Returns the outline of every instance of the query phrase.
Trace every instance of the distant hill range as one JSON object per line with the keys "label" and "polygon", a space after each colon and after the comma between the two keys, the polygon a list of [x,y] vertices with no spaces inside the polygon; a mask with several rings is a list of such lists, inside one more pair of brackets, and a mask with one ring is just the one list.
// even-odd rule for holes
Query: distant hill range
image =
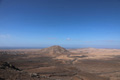
{"label": "distant hill range", "polygon": [[40,50],[41,53],[48,54],[54,56],[65,54],[71,53],[69,51],[62,47],[56,45],[54,46],[53,46],[46,48]]}

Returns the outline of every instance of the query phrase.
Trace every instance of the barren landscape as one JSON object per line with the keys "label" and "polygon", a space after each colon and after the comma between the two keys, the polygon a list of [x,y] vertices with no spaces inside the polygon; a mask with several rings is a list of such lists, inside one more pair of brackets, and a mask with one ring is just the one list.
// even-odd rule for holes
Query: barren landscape
{"label": "barren landscape", "polygon": [[0,0],[0,80],[120,80],[120,0]]}
{"label": "barren landscape", "polygon": [[52,46],[52,47],[41,49],[14,49],[4,50],[0,50],[0,80],[120,80],[120,58],[119,60],[120,54],[120,50],[118,49],[100,49],[90,48],[72,49],[66,49],[59,46]]}

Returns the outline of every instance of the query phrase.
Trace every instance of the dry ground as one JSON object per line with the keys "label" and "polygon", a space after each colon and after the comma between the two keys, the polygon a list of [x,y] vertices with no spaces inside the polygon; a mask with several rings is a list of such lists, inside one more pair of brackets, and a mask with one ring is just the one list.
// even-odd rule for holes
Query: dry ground
{"label": "dry ground", "polygon": [[[120,80],[120,50],[118,49],[101,49],[88,48],[84,49],[69,49],[68,51],[72,52],[69,54],[65,54],[59,55],[54,57],[49,55],[49,56],[42,54],[41,55],[40,49],[25,49],[7,50],[0,50],[0,61],[4,61],[9,62],[17,67],[22,70],[23,74],[27,75],[24,77],[29,76],[27,80],[31,79],[32,80],[34,77],[34,80]],[[5,74],[0,73],[0,78],[4,78],[5,75],[5,79],[8,76],[13,76],[14,75],[10,74],[9,73],[11,73],[11,70],[7,70],[7,71],[3,70],[2,71],[3,73],[8,71],[8,72],[8,74]],[[15,73],[20,74],[18,73],[16,71],[12,71],[15,76]],[[20,80],[25,80],[21,78]],[[33,76],[30,75],[32,74]],[[12,79],[7,79],[10,80]],[[13,79],[16,80],[18,79]]]}

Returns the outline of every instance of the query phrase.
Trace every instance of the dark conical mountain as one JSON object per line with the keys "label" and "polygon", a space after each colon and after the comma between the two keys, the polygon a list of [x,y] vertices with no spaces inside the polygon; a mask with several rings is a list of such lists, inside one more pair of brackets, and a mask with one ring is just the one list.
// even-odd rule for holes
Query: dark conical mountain
{"label": "dark conical mountain", "polygon": [[69,53],[69,51],[62,47],[58,46],[50,46],[52,47],[45,48],[40,51],[43,53],[54,54],[55,55],[60,54],[58,55],[62,54]]}

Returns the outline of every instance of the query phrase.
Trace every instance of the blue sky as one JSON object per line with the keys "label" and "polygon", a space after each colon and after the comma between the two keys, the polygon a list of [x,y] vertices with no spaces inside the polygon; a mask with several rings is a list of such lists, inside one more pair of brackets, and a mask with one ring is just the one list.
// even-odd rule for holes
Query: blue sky
{"label": "blue sky", "polygon": [[68,48],[66,47],[75,48],[89,47],[102,48],[120,48],[120,0],[0,0],[0,47],[46,47],[54,45],[58,45]]}

